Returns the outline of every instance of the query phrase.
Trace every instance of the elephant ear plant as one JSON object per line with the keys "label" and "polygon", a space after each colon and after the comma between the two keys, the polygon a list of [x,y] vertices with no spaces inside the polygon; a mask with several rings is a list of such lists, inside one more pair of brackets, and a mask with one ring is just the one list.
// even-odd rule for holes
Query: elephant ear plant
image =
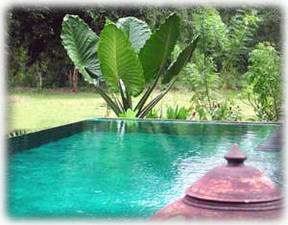
{"label": "elephant ear plant", "polygon": [[[121,18],[115,23],[107,19],[105,25],[99,36],[91,30],[85,22],[77,16],[73,15],[66,15],[63,20],[61,37],[63,45],[75,66],[83,76],[85,80],[94,85],[97,91],[111,108],[118,117],[144,118],[165,95],[171,88],[175,82],[177,76],[188,61],[190,61],[192,54],[197,44],[198,38],[196,38],[187,45],[180,53],[177,59],[168,66],[167,63],[179,37],[180,29],[180,17],[176,14],[171,14],[159,28],[152,34],[146,23],[134,17],[129,17]],[[147,102],[151,94],[160,81],[165,87],[162,92],[149,102]],[[142,95],[139,101],[134,107],[132,103],[132,97],[136,97]],[[99,84],[100,80],[105,81],[107,88],[102,88]]]}

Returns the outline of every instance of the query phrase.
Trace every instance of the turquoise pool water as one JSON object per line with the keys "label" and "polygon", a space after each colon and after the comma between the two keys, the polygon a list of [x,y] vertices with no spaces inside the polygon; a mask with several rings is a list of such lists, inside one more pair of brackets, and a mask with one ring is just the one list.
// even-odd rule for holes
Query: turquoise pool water
{"label": "turquoise pool water", "polygon": [[13,217],[49,217],[114,218],[147,218],[168,203],[182,196],[186,188],[213,167],[226,162],[222,157],[233,143],[238,143],[243,151],[248,155],[247,163],[261,169],[274,181],[281,184],[281,157],[279,152],[271,152],[255,151],[256,147],[280,127],[276,125],[251,125],[229,124],[153,122],[120,122],[116,120],[97,120],[89,122],[87,129],[70,136],[28,150],[15,152],[9,156],[7,183],[7,204],[8,214]]}

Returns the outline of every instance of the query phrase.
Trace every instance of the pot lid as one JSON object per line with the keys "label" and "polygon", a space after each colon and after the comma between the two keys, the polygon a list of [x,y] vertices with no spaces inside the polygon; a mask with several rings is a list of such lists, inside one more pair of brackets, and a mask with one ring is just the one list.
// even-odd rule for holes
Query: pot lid
{"label": "pot lid", "polygon": [[234,144],[229,152],[224,157],[227,161],[226,165],[216,167],[208,172],[186,191],[186,196],[188,197],[203,200],[233,203],[256,203],[273,201],[281,199],[281,193],[279,188],[267,177],[259,170],[253,167],[244,165],[244,162],[247,158],[245,154],[241,152],[237,144]]}

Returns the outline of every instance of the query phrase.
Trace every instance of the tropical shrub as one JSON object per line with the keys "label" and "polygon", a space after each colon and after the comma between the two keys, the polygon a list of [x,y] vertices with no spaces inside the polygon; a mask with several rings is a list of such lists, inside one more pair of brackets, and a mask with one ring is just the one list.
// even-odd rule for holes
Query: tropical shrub
{"label": "tropical shrub", "polygon": [[218,72],[217,74],[216,66],[214,62],[212,57],[205,57],[203,53],[202,53],[196,49],[193,55],[193,63],[191,62],[187,63],[187,64],[183,70],[185,73],[185,75],[183,79],[189,84],[189,88],[194,91],[198,93],[205,93],[206,91],[206,85],[209,89],[210,90],[214,90],[220,87],[221,81],[221,77],[220,79]]}
{"label": "tropical shrub", "polygon": [[227,32],[227,27],[225,23],[223,22],[219,13],[218,10],[212,7],[199,7],[196,11],[192,16],[193,18],[193,22],[195,26],[195,32],[199,35],[201,40],[201,44],[198,46],[204,51],[208,51],[206,50],[212,51],[211,53],[216,55],[216,53],[225,49],[228,41]]}
{"label": "tropical shrub", "polygon": [[209,102],[206,96],[194,94],[191,100],[193,104],[191,108],[192,112],[192,117],[193,119],[202,120],[218,120],[235,121],[239,121],[242,119],[242,115],[240,107],[234,103],[231,99],[225,99],[221,101],[214,99],[216,98],[211,98]]}
{"label": "tropical shrub", "polygon": [[146,116],[146,118],[154,119],[158,119],[162,118],[162,108],[161,108],[159,113],[159,110],[158,110],[154,108],[153,109],[149,111],[149,112]]}
{"label": "tropical shrub", "polygon": [[168,106],[167,108],[166,115],[167,119],[180,119],[184,120],[187,119],[190,113],[190,108],[182,107],[184,106],[180,107],[177,104],[176,107]]}
{"label": "tropical shrub", "polygon": [[210,112],[213,121],[214,120],[219,120],[236,121],[240,121],[242,118],[240,107],[237,105],[232,101],[228,99],[223,100],[225,101],[219,102],[213,102],[212,104],[213,106],[211,111]]}
{"label": "tropical shrub", "polygon": [[253,107],[257,115],[258,119],[266,121],[275,121],[279,120],[281,111],[281,92],[280,61],[280,57],[278,53],[272,45],[267,42],[259,43],[253,51],[249,55],[249,65],[247,73],[245,75],[247,83],[246,92],[249,102]]}
{"label": "tropical shrub", "polygon": [[8,133],[8,137],[11,138],[12,137],[16,137],[27,134],[29,131],[30,130],[20,129],[15,129],[17,130],[13,130]]}
{"label": "tropical shrub", "polygon": [[210,88],[211,81],[216,80],[218,76],[216,70],[217,72],[215,61],[224,50],[227,45],[228,38],[227,37],[227,27],[222,21],[221,17],[219,13],[215,8],[209,7],[200,7],[193,16],[193,20],[195,24],[195,28],[196,32],[199,36],[199,44],[197,50],[197,63],[194,65],[197,69],[196,75],[197,74],[201,77],[201,81],[198,79],[191,76],[194,81],[197,80],[201,82],[204,89],[205,94],[208,100],[210,109],[211,109],[210,92],[211,86]]}
{"label": "tropical shrub", "polygon": [[[115,23],[107,19],[105,25],[99,36],[91,30],[85,22],[77,16],[71,15],[66,15],[63,20],[61,37],[64,47],[75,66],[83,76],[85,80],[94,85],[97,91],[111,108],[117,116],[122,116],[126,117],[128,111],[130,118],[133,110],[133,116],[141,118],[145,117],[153,108],[167,93],[175,82],[178,74],[190,59],[197,44],[198,37],[191,41],[180,53],[176,60],[167,66],[168,61],[179,37],[180,29],[180,18],[176,13],[169,15],[156,31],[152,33],[146,23],[134,17],[127,17],[121,18]],[[147,101],[151,94],[160,81],[164,86],[164,90],[147,104]],[[135,107],[132,103],[132,98],[143,94]],[[101,80],[105,81],[108,89],[103,88],[98,84]]]}
{"label": "tropical shrub", "polygon": [[129,109],[127,111],[120,113],[119,117],[124,118],[132,119],[136,118],[136,114],[133,110]]}
{"label": "tropical shrub", "polygon": [[[262,18],[258,15],[258,11],[253,9],[239,9],[234,12],[236,12],[225,24],[220,15],[219,10],[211,7],[198,7],[192,15],[195,32],[200,38],[197,50],[201,56],[196,59],[201,58],[205,66],[207,64],[213,65],[214,74],[220,77],[222,87],[230,89],[239,89],[242,84],[239,79],[247,69],[247,61],[249,52],[254,44],[252,45],[255,33],[256,33],[258,28],[262,21]],[[204,67],[198,67],[198,70],[204,78],[209,75],[209,71]],[[209,88],[207,88],[207,92],[209,92]]]}
{"label": "tropical shrub", "polygon": [[250,44],[253,40],[258,28],[262,21],[262,18],[258,14],[258,10],[248,9],[240,9],[231,19],[228,27],[227,28],[227,40],[226,45],[222,54],[222,65],[221,74],[223,78],[224,84],[226,88],[233,88],[233,89],[241,87],[241,82],[239,82],[239,79],[243,73],[243,72],[247,70],[247,61],[248,55],[252,47]]}

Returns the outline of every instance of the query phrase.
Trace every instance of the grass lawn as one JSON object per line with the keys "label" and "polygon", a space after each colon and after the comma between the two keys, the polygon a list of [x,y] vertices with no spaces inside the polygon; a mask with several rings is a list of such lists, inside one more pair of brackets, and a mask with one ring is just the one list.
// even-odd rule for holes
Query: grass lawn
{"label": "grass lawn", "polygon": [[[115,117],[112,111],[107,111],[106,104],[97,93],[87,92],[82,92],[75,94],[68,91],[58,90],[45,90],[41,92],[36,92],[32,90],[14,90],[9,93],[8,102],[8,110],[7,115],[8,121],[8,130],[10,131],[16,129],[24,129],[32,131],[53,127],[93,117]],[[166,105],[170,105],[174,106],[176,105],[188,107],[190,104],[191,93],[183,91],[172,91],[167,94],[157,107],[165,108]],[[244,115],[244,120],[245,120],[254,115],[253,109],[238,98],[236,98],[235,103],[239,105]],[[222,93],[231,97],[235,96],[235,92]]]}

